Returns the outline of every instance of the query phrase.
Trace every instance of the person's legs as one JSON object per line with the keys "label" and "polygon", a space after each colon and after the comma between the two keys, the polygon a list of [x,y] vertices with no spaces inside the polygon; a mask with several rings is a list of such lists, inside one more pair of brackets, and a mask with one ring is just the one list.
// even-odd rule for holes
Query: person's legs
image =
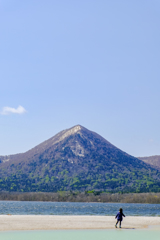
{"label": "person's legs", "polygon": [[121,221],[119,221],[119,228],[121,228]]}
{"label": "person's legs", "polygon": [[115,227],[117,228],[117,225],[119,221],[117,220]]}

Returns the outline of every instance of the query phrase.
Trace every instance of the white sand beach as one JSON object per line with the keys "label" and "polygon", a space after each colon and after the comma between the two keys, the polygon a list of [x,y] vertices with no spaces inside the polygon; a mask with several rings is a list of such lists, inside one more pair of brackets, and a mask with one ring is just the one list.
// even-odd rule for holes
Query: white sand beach
{"label": "white sand beach", "polygon": [[[111,229],[115,228],[115,223],[116,221],[114,216],[74,216],[68,215],[70,216],[50,215],[0,215],[0,231],[24,230],[45,230],[76,229]],[[156,227],[160,229],[160,217],[145,217],[139,216],[141,217],[126,216],[122,223],[122,229],[142,229],[150,227]]]}

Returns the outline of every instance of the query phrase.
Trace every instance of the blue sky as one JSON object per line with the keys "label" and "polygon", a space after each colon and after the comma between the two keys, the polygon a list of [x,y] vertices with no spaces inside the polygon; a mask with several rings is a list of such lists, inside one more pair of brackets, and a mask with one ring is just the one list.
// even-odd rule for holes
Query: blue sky
{"label": "blue sky", "polygon": [[136,0],[132,1],[124,0],[101,0],[97,1],[93,0],[78,1],[68,0],[42,0],[0,0],[0,64],[1,68],[0,75],[0,155],[5,155],[24,152],[56,134],[60,131],[78,124],[98,133],[120,149],[134,156],[141,156],[160,155],[160,136],[159,132],[160,118],[160,105],[159,101],[160,77],[160,2],[156,0],[151,1],[145,0]]}

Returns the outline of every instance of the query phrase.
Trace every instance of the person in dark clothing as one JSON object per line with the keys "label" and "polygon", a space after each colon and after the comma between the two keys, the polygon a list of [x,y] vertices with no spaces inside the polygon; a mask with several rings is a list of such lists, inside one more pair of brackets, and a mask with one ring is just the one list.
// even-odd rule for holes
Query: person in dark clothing
{"label": "person in dark clothing", "polygon": [[117,225],[119,221],[119,228],[121,228],[121,223],[123,219],[123,215],[125,218],[125,215],[123,213],[123,209],[121,208],[120,207],[119,211],[115,217],[115,220],[117,217],[117,221],[115,226],[117,229]]}

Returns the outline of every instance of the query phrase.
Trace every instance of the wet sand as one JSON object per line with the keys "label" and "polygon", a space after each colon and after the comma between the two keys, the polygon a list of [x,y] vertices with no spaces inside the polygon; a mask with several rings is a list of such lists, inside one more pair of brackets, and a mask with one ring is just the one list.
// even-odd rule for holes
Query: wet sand
{"label": "wet sand", "polygon": [[[50,230],[73,229],[114,229],[116,220],[114,216],[64,216],[52,215],[0,215],[0,231],[24,230]],[[160,217],[145,217],[139,216],[141,217],[126,216],[122,223],[122,229],[142,229],[150,227],[155,227],[160,229]]]}

